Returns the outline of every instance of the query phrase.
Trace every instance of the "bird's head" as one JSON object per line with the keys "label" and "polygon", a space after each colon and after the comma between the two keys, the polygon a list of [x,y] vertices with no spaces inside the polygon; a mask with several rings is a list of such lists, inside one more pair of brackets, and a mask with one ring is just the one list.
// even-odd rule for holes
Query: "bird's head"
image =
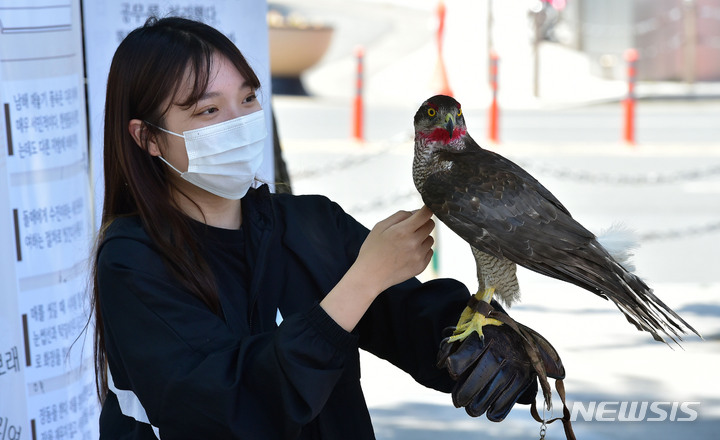
{"label": "bird's head", "polygon": [[416,142],[420,141],[424,144],[431,144],[438,148],[458,148],[463,144],[459,141],[467,132],[465,122],[460,104],[453,97],[442,95],[436,95],[425,101],[420,107],[414,117],[415,138]]}

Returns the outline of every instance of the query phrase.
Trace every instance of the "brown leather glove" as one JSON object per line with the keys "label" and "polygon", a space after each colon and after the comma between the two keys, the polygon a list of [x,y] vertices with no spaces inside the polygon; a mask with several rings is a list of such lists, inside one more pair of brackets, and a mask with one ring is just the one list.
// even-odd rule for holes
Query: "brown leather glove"
{"label": "brown leather glove", "polygon": [[[565,375],[564,368],[557,352],[543,337],[533,330],[513,320],[503,312],[495,309],[501,307],[493,301],[494,308],[484,303],[485,315],[506,322],[500,326],[488,325],[483,327],[484,336],[483,340],[474,332],[463,341],[447,342],[455,328],[451,327],[444,329],[445,339],[441,342],[437,362],[438,368],[447,368],[451,377],[457,381],[452,393],[453,402],[456,407],[463,407],[470,416],[476,417],[486,413],[489,420],[498,422],[504,419],[516,403],[529,404],[533,403],[538,390],[538,367],[548,376],[557,379],[563,379]],[[543,387],[545,398],[549,400],[549,392]],[[548,382],[544,378],[544,386]],[[539,363],[532,360],[539,359]]]}

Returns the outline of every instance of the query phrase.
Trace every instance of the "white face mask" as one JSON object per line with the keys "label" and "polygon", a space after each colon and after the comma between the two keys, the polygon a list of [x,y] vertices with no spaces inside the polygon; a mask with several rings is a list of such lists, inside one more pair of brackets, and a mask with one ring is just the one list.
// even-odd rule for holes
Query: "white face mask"
{"label": "white face mask", "polygon": [[160,130],[176,136],[184,138],[188,159],[188,172],[181,172],[161,156],[159,158],[179,174],[185,180],[211,193],[227,199],[237,200],[245,195],[253,182],[263,160],[264,140],[267,134],[263,109],[253,113],[220,123],[189,131],[184,131],[182,135],[156,126]]}

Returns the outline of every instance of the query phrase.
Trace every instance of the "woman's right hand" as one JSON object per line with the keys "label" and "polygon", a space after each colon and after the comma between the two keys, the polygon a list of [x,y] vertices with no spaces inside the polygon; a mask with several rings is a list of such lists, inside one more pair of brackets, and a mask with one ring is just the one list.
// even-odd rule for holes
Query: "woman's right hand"
{"label": "woman's right hand", "polygon": [[424,206],[415,212],[400,211],[380,222],[372,229],[361,247],[358,257],[345,275],[320,303],[329,316],[347,331],[352,331],[377,296],[383,291],[392,286],[420,274],[427,266],[431,260],[433,239],[430,235],[435,223],[431,220],[432,212]]}
{"label": "woman's right hand", "polygon": [[363,272],[371,280],[377,283],[378,293],[396,284],[400,283],[421,273],[428,265],[433,254],[432,247],[434,240],[430,234],[434,228],[431,210],[424,206],[415,212],[399,211],[376,224],[362,245],[357,259],[353,268]]}

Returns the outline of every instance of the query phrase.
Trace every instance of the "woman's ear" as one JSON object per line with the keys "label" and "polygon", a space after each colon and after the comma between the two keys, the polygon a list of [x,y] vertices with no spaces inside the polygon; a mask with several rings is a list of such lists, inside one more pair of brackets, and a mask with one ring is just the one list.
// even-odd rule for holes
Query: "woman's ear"
{"label": "woman's ear", "polygon": [[146,151],[153,156],[161,156],[161,152],[154,136],[150,136],[146,125],[142,120],[136,119],[131,119],[128,128],[130,134],[138,146]]}

